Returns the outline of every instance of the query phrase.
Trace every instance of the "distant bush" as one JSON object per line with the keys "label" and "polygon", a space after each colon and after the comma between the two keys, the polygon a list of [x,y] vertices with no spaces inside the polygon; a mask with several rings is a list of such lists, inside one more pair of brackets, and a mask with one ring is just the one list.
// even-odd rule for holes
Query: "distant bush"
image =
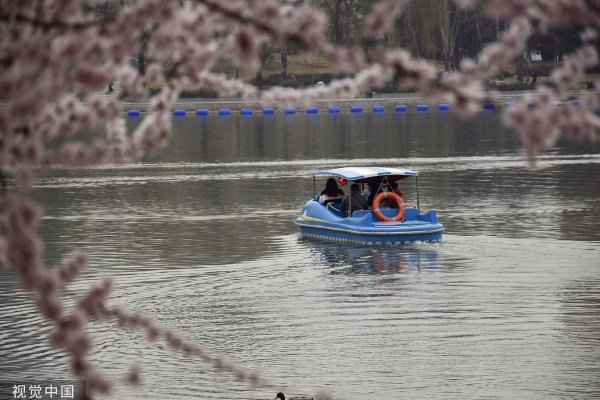
{"label": "distant bush", "polygon": [[515,83],[505,83],[491,82],[487,84],[487,88],[490,90],[508,91],[529,90],[533,90],[536,86],[535,84],[525,83],[513,82]]}
{"label": "distant bush", "polygon": [[592,73],[596,74],[600,73],[600,65],[595,65],[595,66],[588,68],[586,68],[586,72],[588,73]]}
{"label": "distant bush", "polygon": [[180,98],[217,98],[218,96],[216,92],[207,90],[200,90],[196,91],[184,91],[180,94]]}
{"label": "distant bush", "polygon": [[[297,88],[301,87],[314,86],[317,82],[321,81],[327,85],[332,80],[338,77],[328,73],[324,73],[322,74],[288,74],[285,80],[282,81],[281,74],[276,74],[268,75],[263,77],[263,86],[283,86]],[[255,79],[251,79],[250,83],[255,85]]]}
{"label": "distant bush", "polygon": [[296,88],[304,87],[305,86],[301,81],[293,79],[289,79],[282,81],[278,84],[283,87]]}
{"label": "distant bush", "polygon": [[500,72],[496,77],[496,79],[504,78],[512,78],[514,75],[515,74],[509,71],[505,70],[500,74]]}
{"label": "distant bush", "polygon": [[529,75],[531,76],[535,73],[539,76],[550,76],[550,75],[552,71],[556,66],[555,64],[532,64],[529,68]]}
{"label": "distant bush", "polygon": [[413,93],[417,91],[415,89],[411,89],[399,88],[398,86],[391,84],[389,84],[382,87],[372,88],[372,91],[376,93]]}

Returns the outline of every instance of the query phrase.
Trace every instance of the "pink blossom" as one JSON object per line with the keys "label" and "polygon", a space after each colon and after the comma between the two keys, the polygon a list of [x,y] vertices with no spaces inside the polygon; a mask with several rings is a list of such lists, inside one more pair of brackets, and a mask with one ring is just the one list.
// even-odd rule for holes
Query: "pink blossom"
{"label": "pink blossom", "polygon": [[87,265],[87,255],[81,252],[77,252],[68,259],[61,265],[56,267],[54,271],[58,276],[63,283],[67,283],[73,281]]}
{"label": "pink blossom", "polygon": [[5,238],[0,236],[0,271],[4,270],[9,268],[9,266],[7,254],[7,246],[8,248],[7,242]]}
{"label": "pink blossom", "polygon": [[533,6],[534,0],[489,0],[486,4],[488,11],[491,15],[506,18],[512,18],[524,15],[529,11],[535,8]]}
{"label": "pink blossom", "polygon": [[55,293],[44,296],[36,295],[36,304],[42,315],[46,318],[51,320],[55,320],[59,318],[63,311],[63,305],[62,301],[58,295]]}
{"label": "pink blossom", "polygon": [[165,338],[168,344],[174,349],[180,349],[182,345],[183,341],[183,340],[180,334],[170,330],[165,333]]}
{"label": "pink blossom", "polygon": [[243,76],[250,76],[256,73],[256,72],[260,66],[258,59],[258,51],[260,43],[257,33],[253,29],[246,27],[241,27],[234,35],[233,46],[234,58],[236,62],[240,67],[240,71]]}
{"label": "pink blossom", "polygon": [[109,79],[109,77],[106,71],[100,68],[89,65],[84,64],[77,68],[74,75],[75,81],[87,89],[96,90],[100,90],[104,86],[105,86]]}
{"label": "pink blossom", "polygon": [[130,369],[128,375],[128,382],[133,385],[139,385],[141,382],[141,370],[139,366],[135,365],[132,365]]}
{"label": "pink blossom", "polygon": [[395,20],[401,13],[408,2],[407,0],[386,0],[375,4],[372,11],[367,17],[365,27],[365,33],[367,36],[378,37],[382,37],[384,33],[390,30]]}

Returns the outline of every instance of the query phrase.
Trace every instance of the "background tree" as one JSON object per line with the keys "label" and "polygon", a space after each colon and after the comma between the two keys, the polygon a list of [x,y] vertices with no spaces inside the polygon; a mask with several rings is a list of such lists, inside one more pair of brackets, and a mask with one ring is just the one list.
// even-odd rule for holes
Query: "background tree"
{"label": "background tree", "polygon": [[453,70],[458,67],[457,46],[457,39],[460,26],[464,25],[466,18],[466,13],[465,11],[448,0],[439,1],[439,28],[442,56],[444,63],[444,70],[447,71]]}
{"label": "background tree", "polygon": [[270,44],[262,43],[260,47],[260,50],[258,54],[259,58],[259,67],[256,73],[255,80],[255,84],[258,90],[263,90],[263,75],[264,67],[267,62],[273,58],[273,48]]}

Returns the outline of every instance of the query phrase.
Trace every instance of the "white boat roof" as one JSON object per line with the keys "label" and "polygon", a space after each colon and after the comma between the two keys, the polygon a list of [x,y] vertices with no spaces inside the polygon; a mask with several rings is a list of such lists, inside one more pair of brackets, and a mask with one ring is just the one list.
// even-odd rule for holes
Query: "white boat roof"
{"label": "white boat roof", "polygon": [[358,180],[381,176],[396,176],[400,179],[409,176],[417,176],[419,172],[411,170],[398,168],[374,167],[344,167],[334,169],[315,172],[313,176],[322,176],[324,175],[341,177],[350,180]]}

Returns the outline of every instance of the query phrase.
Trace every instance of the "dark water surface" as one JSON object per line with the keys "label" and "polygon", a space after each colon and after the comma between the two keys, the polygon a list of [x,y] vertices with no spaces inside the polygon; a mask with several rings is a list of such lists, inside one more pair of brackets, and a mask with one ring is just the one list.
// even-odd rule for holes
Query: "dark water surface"
{"label": "dark water surface", "polygon": [[[59,172],[42,180],[33,195],[46,208],[41,230],[46,242],[46,260],[52,265],[76,248],[84,248],[92,258],[88,272],[68,289],[68,298],[103,277],[113,276],[117,282],[110,302],[154,316],[163,325],[174,327],[214,354],[223,354],[250,370],[254,369],[289,393],[312,394],[323,388],[344,399],[600,398],[600,144],[562,143],[539,157],[536,170],[527,169],[516,134],[502,127],[498,113],[484,113],[471,120],[457,119],[452,113],[320,115],[184,118],[175,120],[176,134],[165,151],[137,165]],[[420,171],[420,207],[436,209],[446,229],[442,244],[418,244],[396,248],[352,247],[300,239],[293,221],[313,192],[312,171],[344,165],[402,166]],[[206,365],[145,341],[140,333],[118,330],[113,323],[95,323],[89,327],[97,339],[92,357],[107,374],[119,380],[133,362],[142,366],[143,387],[118,386],[112,399],[253,399],[272,398],[276,391],[253,389]],[[47,325],[37,315],[11,273],[3,272],[0,282],[0,380],[68,376],[65,356],[46,344]],[[414,187],[408,182],[401,185],[409,205],[417,202]]]}

